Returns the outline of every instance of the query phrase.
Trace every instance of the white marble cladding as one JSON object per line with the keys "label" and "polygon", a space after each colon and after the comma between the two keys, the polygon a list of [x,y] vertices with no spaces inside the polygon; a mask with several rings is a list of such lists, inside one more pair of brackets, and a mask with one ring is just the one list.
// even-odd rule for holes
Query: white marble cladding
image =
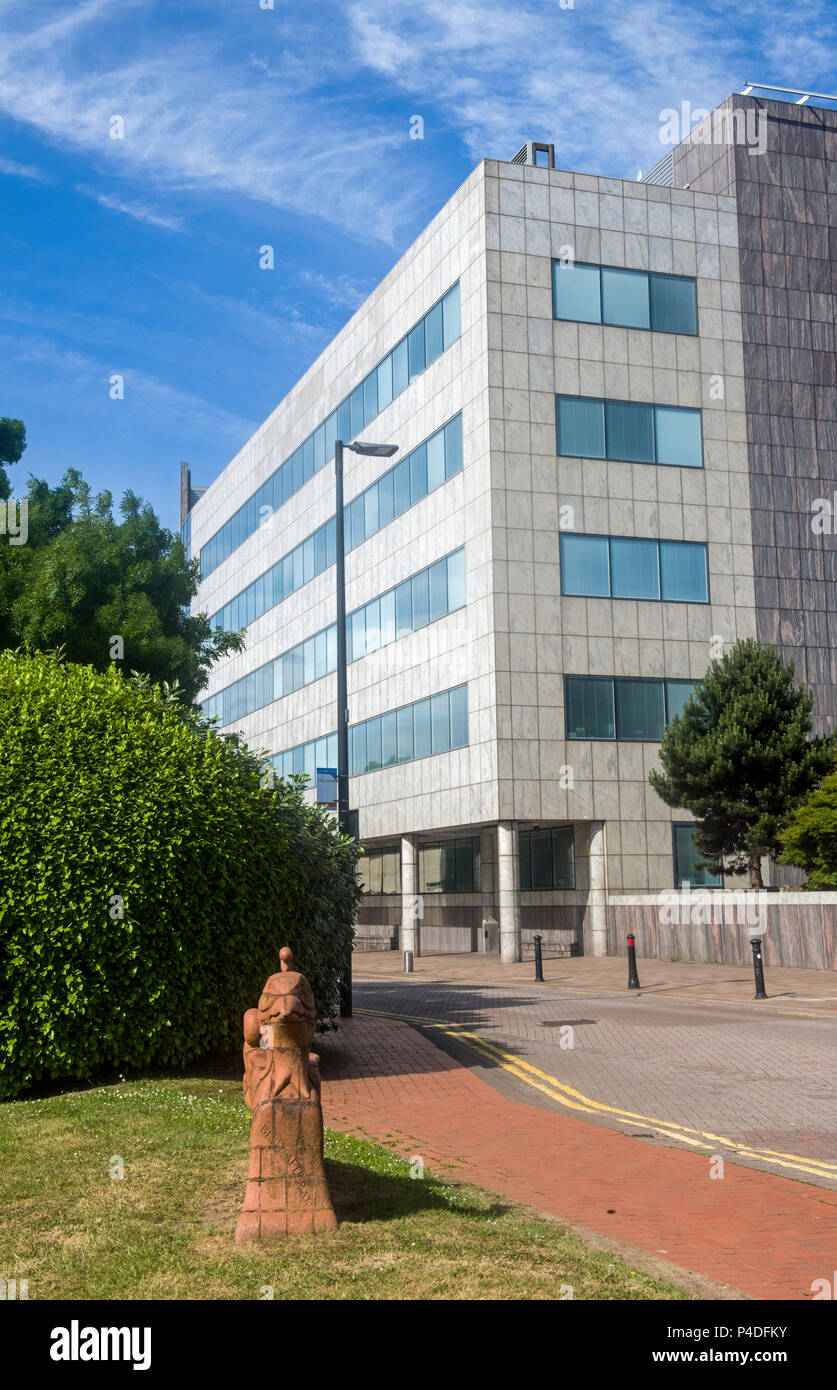
{"label": "white marble cladding", "polygon": [[[699,678],[716,652],[711,643],[756,635],[735,199],[579,174],[492,162],[486,163],[489,383],[498,730],[499,817],[522,821],[601,820],[606,823],[608,888],[612,891],[670,887],[673,881],[671,821],[690,818],[663,805],[647,784],[648,771],[657,763],[657,744],[564,740],[564,674]],[[708,542],[711,602],[707,605],[561,597],[558,544],[559,510],[563,506],[565,522],[579,532]],[[563,458],[556,455],[555,393],[574,394],[702,408],[705,446],[703,470]],[[569,250],[581,262],[694,276],[697,280],[699,337],[553,320],[551,261]]]}
{"label": "white marble cladding", "polygon": [[[347,556],[347,606],[352,608],[465,543],[468,607],[348,667],[352,723],[468,681],[470,747],[354,778],[349,793],[369,840],[494,823],[605,822],[609,891],[656,891],[673,883],[671,820],[689,818],[663,807],[646,782],[658,753],[654,744],[565,741],[563,674],[700,677],[711,657],[711,642],[755,634],[735,201],[706,194],[488,161],[476,170],[294,390],[194,508],[192,526],[194,552],[458,278],[462,296],[462,337],[382,413],[369,432],[411,449],[461,409],[464,435],[464,471]],[[557,533],[560,506],[571,507],[576,531],[707,541],[711,605],[561,598]],[[555,392],[702,407],[705,443],[704,470],[557,458]],[[560,322],[552,318],[551,259],[569,245],[580,261],[697,276],[699,337]],[[333,475],[327,467],[203,584],[198,605],[212,613],[333,513]],[[214,670],[206,693],[211,694],[334,620],[333,571],[328,571],[250,626],[247,651]],[[249,744],[273,753],[335,730],[335,679],[332,675],[240,720]],[[391,465],[346,454],[348,501]]]}
{"label": "white marble cladding", "polygon": [[[398,443],[404,455],[461,412],[465,469],[346,556],[348,611],[465,544],[468,606],[349,666],[348,689],[352,724],[466,682],[469,686],[469,747],[352,779],[351,802],[361,810],[361,833],[369,837],[493,819],[496,807],[490,523],[483,169],[479,168],[383,282],[311,372],[333,371],[328,388],[311,386],[310,372],[218,481],[228,488],[223,504],[208,491],[192,514],[193,553],[457,279],[460,284],[461,337],[378,416],[364,436]],[[330,516],[334,512],[333,468],[325,467],[261,529],[206,578],[196,605],[212,614]],[[230,658],[212,672],[206,695],[220,689],[336,620],[333,567],[249,626],[246,652]],[[332,674],[237,722],[251,747],[275,753],[331,732],[336,728],[336,677]],[[345,453],[345,494],[347,503],[391,466],[392,462]],[[238,479],[245,453],[264,456],[259,437],[281,441],[257,471],[246,470],[246,485]]]}

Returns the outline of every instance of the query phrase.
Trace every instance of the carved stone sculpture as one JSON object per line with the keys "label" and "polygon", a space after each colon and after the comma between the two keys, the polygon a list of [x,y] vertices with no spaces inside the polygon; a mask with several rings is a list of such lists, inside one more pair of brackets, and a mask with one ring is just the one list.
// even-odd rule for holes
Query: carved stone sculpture
{"label": "carved stone sculpture", "polygon": [[316,1011],[312,992],[306,977],[292,970],[292,952],[286,947],[280,951],[280,973],[272,975],[266,983],[257,1008],[244,1014],[244,1097],[252,1113],[249,1168],[245,1199],[236,1230],[236,1242],[337,1229],[337,1221],[330,1201],[323,1159],[323,1125],[318,1057],[309,1051],[315,1032]]}

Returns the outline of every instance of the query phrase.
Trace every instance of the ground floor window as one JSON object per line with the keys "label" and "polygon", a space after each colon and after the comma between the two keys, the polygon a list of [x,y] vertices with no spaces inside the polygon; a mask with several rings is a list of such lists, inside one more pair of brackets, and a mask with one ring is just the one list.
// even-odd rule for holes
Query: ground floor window
{"label": "ground floor window", "polygon": [[480,837],[471,837],[448,840],[419,846],[419,890],[420,894],[431,893],[478,892],[480,887]]}
{"label": "ground floor window", "polygon": [[552,828],[521,831],[519,835],[520,865],[520,891],[573,889],[575,885],[574,864],[574,843],[572,827],[556,827]]}
{"label": "ground floor window", "polygon": [[723,875],[720,861],[716,873],[701,866],[702,857],[694,842],[695,823],[672,823],[673,839],[674,873],[675,887],[681,887],[684,883],[691,887],[723,887]]}
{"label": "ground floor window", "polygon": [[358,878],[363,891],[370,894],[397,894],[401,892],[401,877],[400,850],[395,847],[386,847],[372,850],[358,858]]}

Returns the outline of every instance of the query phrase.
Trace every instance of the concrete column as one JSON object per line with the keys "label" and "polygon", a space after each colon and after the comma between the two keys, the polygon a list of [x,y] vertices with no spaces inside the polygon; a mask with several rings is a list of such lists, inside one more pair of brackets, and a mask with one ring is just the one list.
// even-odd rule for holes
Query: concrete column
{"label": "concrete column", "polygon": [[497,832],[498,864],[498,917],[500,928],[500,950],[502,963],[514,963],[521,960],[521,908],[519,862],[519,840],[517,823],[513,821],[498,822]]}
{"label": "concrete column", "polygon": [[403,836],[401,840],[401,894],[402,912],[401,945],[402,951],[411,950],[415,958],[420,955],[420,922],[423,915],[421,900],[417,893],[417,851],[414,837]]}
{"label": "concrete column", "polygon": [[605,825],[601,820],[589,823],[588,846],[588,855],[590,932],[591,954],[595,957],[608,956],[607,886]]}
{"label": "concrete column", "polygon": [[496,837],[493,827],[482,828],[480,835],[480,882],[481,904],[481,921],[479,932],[478,950],[483,951],[487,948],[482,935],[482,922],[492,919],[496,920]]}

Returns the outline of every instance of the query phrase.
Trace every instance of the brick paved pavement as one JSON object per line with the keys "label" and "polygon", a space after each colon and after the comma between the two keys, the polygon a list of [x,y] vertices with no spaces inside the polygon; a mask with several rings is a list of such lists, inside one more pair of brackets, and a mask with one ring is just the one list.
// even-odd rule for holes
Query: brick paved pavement
{"label": "brick paved pavement", "polygon": [[[752,967],[746,966],[664,961],[640,958],[638,972],[644,994],[705,998],[750,1004],[760,1011],[771,1010],[837,1013],[837,972],[768,967],[765,975],[769,1002],[755,1004]],[[534,969],[532,961],[503,966],[496,955],[469,954],[437,954],[417,957],[414,963],[415,978],[484,985],[532,985]],[[544,960],[545,983],[558,985],[562,991],[626,993],[627,961],[619,957],[596,958],[580,957]],[[358,978],[404,978],[400,952],[355,952],[355,970]]]}
{"label": "brick paved pavement", "polygon": [[[453,980],[435,980],[429,976],[444,969],[446,957],[438,957],[426,976],[363,980],[364,956],[356,956],[355,1007],[418,1019],[454,1022],[560,1083],[548,1094],[527,1084],[542,1077],[509,1073],[496,1057],[477,1056],[478,1074],[513,1098],[557,1112],[578,1101],[559,1089],[572,1088],[591,1104],[587,1116],[597,1123],[647,1137],[646,1144],[703,1148],[730,1161],[802,1177],[824,1187],[837,1188],[837,1023],[828,1014],[812,1010],[789,1012],[748,1002],[709,1002],[683,994],[566,991],[555,983],[508,986],[458,983],[459,961],[453,962]],[[470,1066],[476,1057],[457,1045],[453,1055]],[[437,1030],[433,1040],[451,1049],[454,1040]],[[619,1116],[599,1106],[630,1112]]]}
{"label": "brick paved pavement", "polygon": [[405,1156],[421,1154],[430,1168],[480,1185],[594,1233],[603,1240],[621,1241],[643,1254],[646,1268],[659,1258],[756,1298],[804,1299],[811,1296],[812,1280],[832,1275],[837,1247],[837,1192],[730,1163],[722,1180],[711,1180],[707,1154],[654,1145],[576,1117],[513,1100],[434,1045],[427,1036],[406,1024],[358,1014],[319,1042],[325,1080],[323,1097],[327,1125],[387,1141]]}

